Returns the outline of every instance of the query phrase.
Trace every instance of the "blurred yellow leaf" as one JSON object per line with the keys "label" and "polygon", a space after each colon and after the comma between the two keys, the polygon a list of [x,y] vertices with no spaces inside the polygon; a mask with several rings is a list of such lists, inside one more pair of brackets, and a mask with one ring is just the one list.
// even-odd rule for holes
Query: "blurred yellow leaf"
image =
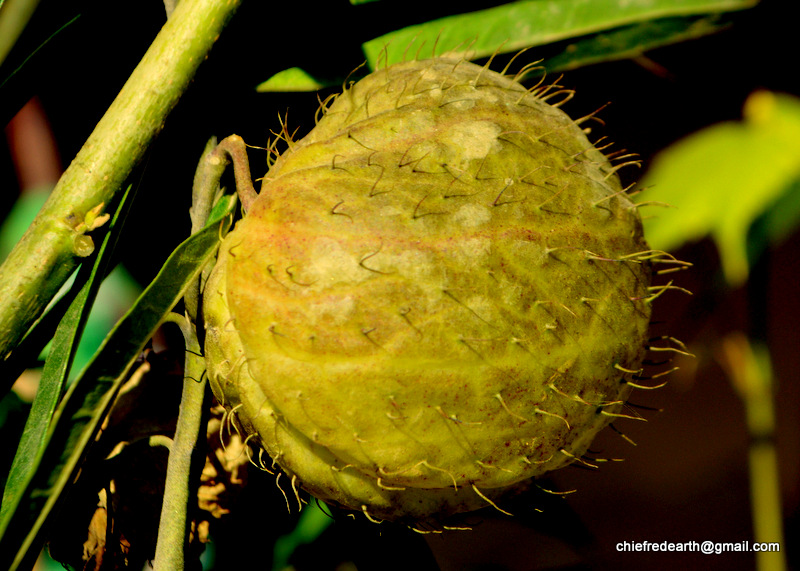
{"label": "blurred yellow leaf", "polygon": [[733,286],[742,284],[748,277],[747,232],[754,220],[763,214],[800,178],[800,99],[786,95],[760,91],[751,95],[745,103],[743,120],[739,122],[726,122],[702,130],[672,145],[657,156],[642,183],[646,188],[643,200],[665,203],[671,206],[646,217],[645,229],[650,245],[657,249],[672,250],[685,243],[710,235],[718,246],[726,279]]}

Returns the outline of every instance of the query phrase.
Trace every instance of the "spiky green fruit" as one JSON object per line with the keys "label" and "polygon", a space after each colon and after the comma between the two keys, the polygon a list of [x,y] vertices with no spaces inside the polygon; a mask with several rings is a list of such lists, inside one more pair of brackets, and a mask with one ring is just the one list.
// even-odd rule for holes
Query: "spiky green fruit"
{"label": "spiky green fruit", "polygon": [[531,478],[566,465],[583,455],[595,435],[618,413],[629,392],[629,375],[640,367],[648,330],[650,268],[635,255],[646,250],[637,209],[621,188],[613,167],[566,114],[509,78],[461,60],[438,58],[399,64],[369,75],[337,98],[313,130],[275,162],[249,212],[225,240],[204,295],[208,370],[214,393],[292,481],[314,495],[377,518],[417,521],[482,507]]}

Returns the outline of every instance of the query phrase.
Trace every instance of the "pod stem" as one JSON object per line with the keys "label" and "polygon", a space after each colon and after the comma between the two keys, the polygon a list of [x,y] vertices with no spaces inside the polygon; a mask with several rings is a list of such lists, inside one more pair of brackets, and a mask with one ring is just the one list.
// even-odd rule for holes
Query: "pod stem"
{"label": "pod stem", "polygon": [[187,317],[172,313],[164,320],[178,324],[184,336],[186,347],[184,382],[181,401],[175,434],[170,448],[156,550],[153,566],[155,571],[181,571],[185,565],[185,548],[187,544],[188,515],[190,504],[190,495],[195,488],[192,484],[192,470],[195,451],[199,449],[198,445],[204,418],[204,403],[207,384],[204,361],[201,355],[195,327]]}
{"label": "pod stem", "polygon": [[[204,423],[204,406],[207,383],[204,360],[196,326],[202,282],[207,278],[208,266],[200,280],[189,287],[184,295],[185,317],[173,312],[164,321],[178,324],[184,337],[185,347],[184,385],[174,438],[170,448],[156,550],[153,566],[156,571],[174,571],[184,569],[191,495],[194,488],[192,481],[193,460],[198,458],[196,452],[201,446],[201,428]],[[217,145],[215,137],[207,143],[195,173],[190,212],[193,234],[203,229],[221,192],[220,181],[228,165],[232,163],[238,194],[245,210],[257,196],[251,178],[245,143],[239,135],[231,135]]]}
{"label": "pod stem", "polygon": [[[192,225],[191,232],[195,233],[201,230],[221,192],[220,181],[228,165],[232,164],[238,196],[245,213],[257,196],[252,181],[245,141],[238,135],[230,135],[217,144],[216,138],[212,138],[207,143],[194,177],[190,215]],[[201,286],[189,288],[184,297],[187,314],[192,321],[196,323]],[[204,283],[207,278],[211,265],[203,271],[200,282]]]}

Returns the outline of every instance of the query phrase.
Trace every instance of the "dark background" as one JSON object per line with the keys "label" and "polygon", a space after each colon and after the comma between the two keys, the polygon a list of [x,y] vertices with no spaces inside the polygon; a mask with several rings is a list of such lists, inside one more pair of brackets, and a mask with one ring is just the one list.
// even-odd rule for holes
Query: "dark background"
{"label": "dark background", "polygon": [[[722,555],[617,553],[614,546],[621,541],[739,541],[752,539],[744,409],[713,356],[722,337],[733,330],[753,331],[769,340],[778,384],[778,445],[786,526],[785,548],[794,567],[800,567],[790,545],[798,536],[800,493],[800,372],[798,285],[800,281],[800,233],[763,257],[747,287],[731,292],[722,282],[716,250],[709,241],[689,245],[676,254],[696,267],[680,276],[678,284],[695,292],[692,297],[670,292],[655,305],[657,334],[671,334],[687,343],[697,359],[678,362],[682,369],[663,390],[635,393],[631,401],[662,411],[641,410],[649,423],[621,422],[618,426],[639,444],[635,448],[607,430],[593,447],[625,461],[606,464],[597,472],[572,467],[554,474],[548,485],[578,491],[565,498],[523,496],[515,507],[515,519],[488,512],[476,514],[474,531],[426,538],[442,570],[615,569],[753,569],[753,554]],[[447,3],[386,1],[355,7],[343,0],[314,7],[298,2],[277,3],[246,0],[172,115],[144,165],[133,175],[141,189],[121,259],[135,278],[146,285],[171,250],[189,233],[190,180],[206,139],[238,132],[252,145],[265,145],[287,109],[290,128],[311,129],[317,94],[258,94],[253,87],[277,71],[296,65],[322,77],[342,77],[363,61],[359,43],[393,29],[451,13],[491,6],[486,2],[460,2],[456,10]],[[796,26],[785,3],[773,1],[738,15],[731,29],[707,38],[650,51],[645,60],[602,64],[567,73],[561,83],[578,94],[564,109],[575,118],[604,105],[602,134],[648,161],[654,153],[682,137],[715,122],[738,119],[748,94],[763,89],[800,94],[797,69]],[[158,1],[70,2],[43,0],[31,29],[52,31],[79,12],[81,18],[54,39],[2,91],[2,110],[14,109],[36,94],[49,118],[65,164],[74,156],[164,22],[163,5]],[[299,552],[295,561],[299,569],[333,569],[338,562],[354,558],[359,569],[424,568],[431,557],[419,536],[390,527],[352,523],[345,518],[329,529],[319,546]],[[218,568],[270,568],[269,537],[270,529],[287,530],[292,521],[270,479],[258,476],[269,490],[251,490],[242,501],[241,528],[217,537]],[[7,149],[0,146],[0,213],[8,210],[19,192]],[[26,35],[4,70],[29,53],[46,36]],[[254,177],[266,171],[265,154],[255,150],[251,156]],[[542,515],[530,509],[538,501],[547,508]],[[630,169],[623,175],[632,179],[640,174]],[[541,58],[534,49],[525,61]]]}

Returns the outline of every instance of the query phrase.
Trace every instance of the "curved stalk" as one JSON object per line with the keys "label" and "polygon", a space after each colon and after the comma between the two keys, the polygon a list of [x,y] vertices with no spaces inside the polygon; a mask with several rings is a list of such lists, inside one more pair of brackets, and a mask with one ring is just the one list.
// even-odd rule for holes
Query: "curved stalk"
{"label": "curved stalk", "polygon": [[170,448],[163,503],[160,517],[158,538],[153,567],[155,571],[181,571],[185,565],[185,548],[187,540],[187,529],[189,500],[193,487],[191,482],[193,457],[201,432],[203,421],[203,405],[207,383],[204,372],[205,367],[194,327],[188,319],[173,313],[164,321],[171,321],[179,325],[183,333],[186,345],[185,375],[182,395],[175,435]]}
{"label": "curved stalk", "polygon": [[[179,571],[184,569],[191,495],[194,490],[192,483],[193,456],[200,443],[206,385],[205,364],[195,325],[200,295],[200,280],[187,289],[184,297],[186,317],[173,313],[164,320],[178,324],[184,336],[186,353],[182,396],[174,439],[170,448],[156,550],[153,566],[156,571]],[[218,194],[220,180],[228,165],[233,162],[237,190],[244,205],[249,205],[256,197],[251,178],[245,143],[239,135],[231,135],[217,145],[215,139],[208,142],[196,170],[193,186],[190,214],[193,234],[202,230],[212,210],[214,201]]]}

